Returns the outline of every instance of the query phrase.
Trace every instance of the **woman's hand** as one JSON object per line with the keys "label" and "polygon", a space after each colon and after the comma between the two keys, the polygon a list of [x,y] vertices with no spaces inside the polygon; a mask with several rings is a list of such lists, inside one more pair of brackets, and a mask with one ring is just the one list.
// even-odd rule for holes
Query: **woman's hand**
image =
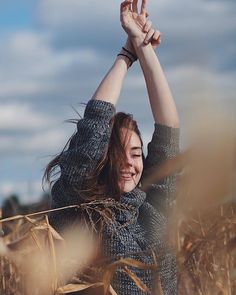
{"label": "woman's hand", "polygon": [[155,50],[157,46],[161,43],[161,35],[160,31],[156,30],[152,27],[152,22],[149,20],[147,20],[144,26],[143,31],[145,34],[145,36],[143,42],[146,45],[150,43],[151,43],[152,46],[154,50]]}
{"label": "woman's hand", "polygon": [[145,33],[143,31],[144,26],[146,22],[147,13],[146,8],[146,4],[147,0],[142,0],[141,10],[139,14],[138,11],[138,0],[125,0],[125,1],[121,3],[120,10],[120,18],[121,24],[123,28],[131,39],[134,38],[144,37]]}
{"label": "woman's hand", "polygon": [[161,41],[160,36],[161,38],[161,34],[159,31],[152,29],[152,22],[146,18],[148,14],[146,10],[146,6],[147,0],[142,0],[141,9],[140,13],[138,13],[138,0],[126,0],[121,3],[120,10],[120,18],[122,26],[126,33],[127,33],[130,40],[132,43],[132,39],[138,38],[146,45],[150,43],[154,49],[159,45]]}

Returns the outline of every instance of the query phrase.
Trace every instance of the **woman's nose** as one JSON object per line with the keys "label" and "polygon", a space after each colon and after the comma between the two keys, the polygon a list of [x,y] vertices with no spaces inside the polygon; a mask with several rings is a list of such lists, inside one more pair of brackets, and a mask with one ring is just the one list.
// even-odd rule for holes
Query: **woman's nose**
{"label": "woman's nose", "polygon": [[133,166],[133,160],[131,156],[130,155],[126,155],[126,165],[129,166]]}

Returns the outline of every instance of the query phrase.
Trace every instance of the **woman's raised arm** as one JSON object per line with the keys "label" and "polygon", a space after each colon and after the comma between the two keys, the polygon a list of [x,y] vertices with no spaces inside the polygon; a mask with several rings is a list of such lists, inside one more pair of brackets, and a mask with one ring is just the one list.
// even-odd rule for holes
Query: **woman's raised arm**
{"label": "woman's raised arm", "polygon": [[144,45],[140,39],[136,38],[132,40],[145,78],[145,79],[152,111],[155,122],[159,124],[166,125],[170,127],[179,127],[179,119],[177,109],[174,101],[167,81],[159,61],[155,52],[150,44]]}
{"label": "woman's raised arm", "polygon": [[[101,100],[109,102],[113,104],[114,106],[117,103],[125,76],[130,65],[130,60],[125,55],[127,54],[122,48],[121,53],[122,55],[117,56],[117,57],[114,63],[108,72],[105,76],[96,90],[92,98],[93,99]],[[129,39],[127,39],[127,41],[125,45],[125,48],[131,52],[133,52],[133,48],[131,43]]]}
{"label": "woman's raised arm", "polygon": [[145,79],[152,111],[154,119],[156,123],[172,127],[179,127],[179,119],[176,107],[167,81],[156,54],[150,42],[153,36],[158,40],[160,36],[159,32],[153,30],[153,35],[151,30],[147,35],[144,31],[144,24],[146,21],[146,14],[147,16],[146,6],[147,0],[142,0],[141,9],[140,13],[138,13],[137,0],[126,0],[121,5],[121,22],[124,29],[130,38],[135,49],[135,51],[139,59],[140,63]]}

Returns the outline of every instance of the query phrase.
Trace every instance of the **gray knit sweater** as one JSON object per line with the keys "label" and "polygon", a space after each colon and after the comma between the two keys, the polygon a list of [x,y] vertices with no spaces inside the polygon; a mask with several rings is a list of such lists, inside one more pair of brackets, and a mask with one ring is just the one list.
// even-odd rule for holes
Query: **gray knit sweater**
{"label": "gray knit sweater", "polygon": [[[153,293],[159,295],[154,286],[154,282],[159,275],[164,295],[172,295],[177,294],[176,267],[175,257],[166,245],[164,237],[166,222],[165,212],[173,202],[175,193],[175,176],[170,176],[157,183],[151,185],[150,190],[146,193],[137,188],[130,192],[122,194],[120,204],[129,205],[129,209],[121,211],[114,209],[115,223],[111,225],[106,225],[103,230],[103,252],[106,257],[114,260],[118,257],[130,257],[148,264],[153,265],[153,252],[158,256],[159,271],[145,270],[129,267]],[[107,148],[111,131],[109,125],[110,120],[116,111],[112,103],[96,100],[90,100],[85,108],[84,118],[77,122],[77,131],[71,140],[68,149],[61,154],[59,163],[61,171],[60,177],[52,187],[52,208],[56,208],[70,205],[79,204],[83,202],[79,192],[86,182],[86,178],[93,172],[99,160]],[[144,172],[178,153],[179,147],[179,129],[157,124],[155,124],[155,130],[151,141],[148,145],[148,153],[144,165]],[[145,295],[124,272],[118,270],[115,274],[112,286],[119,295]],[[79,215],[79,211],[61,211],[51,214],[50,221],[58,231],[63,227],[72,223]]]}

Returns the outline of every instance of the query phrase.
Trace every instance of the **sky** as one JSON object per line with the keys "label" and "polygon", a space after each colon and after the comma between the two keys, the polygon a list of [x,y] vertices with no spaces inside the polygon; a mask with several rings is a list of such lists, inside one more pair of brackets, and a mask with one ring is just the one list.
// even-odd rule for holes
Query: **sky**
{"label": "sky", "polygon": [[[66,122],[66,120],[79,117],[76,111],[83,115],[83,106],[90,98],[127,38],[119,23],[119,0],[0,0],[0,203],[12,193],[18,193],[22,202],[31,202],[37,200],[42,194],[41,181],[45,167],[52,157],[61,151],[68,139],[75,129],[74,125]],[[149,0],[148,11],[154,27],[162,32],[162,43],[157,49],[157,53],[168,80],[180,115],[181,137],[181,149],[188,147],[188,126],[194,119],[194,113],[208,104],[213,109],[218,105],[225,112],[234,115],[236,111],[236,102],[235,98],[236,82],[236,2],[232,0]],[[137,62],[129,71],[123,87],[117,110],[133,113],[140,126],[145,144],[150,140],[153,129],[153,122],[144,81],[139,65]]]}

